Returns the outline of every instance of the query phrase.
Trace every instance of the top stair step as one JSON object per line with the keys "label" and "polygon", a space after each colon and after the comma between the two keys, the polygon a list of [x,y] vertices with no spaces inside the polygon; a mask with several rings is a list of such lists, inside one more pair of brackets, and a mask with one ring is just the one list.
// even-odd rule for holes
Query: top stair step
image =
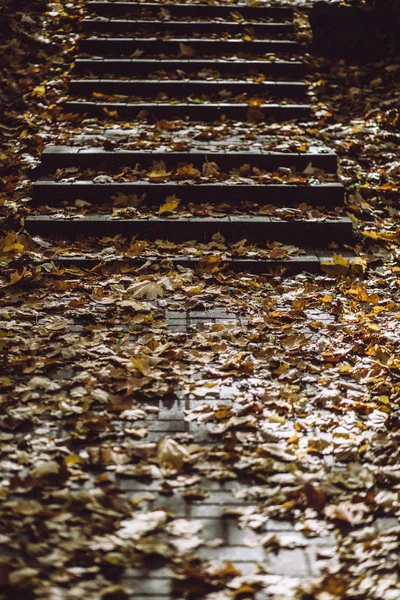
{"label": "top stair step", "polygon": [[287,7],[250,6],[245,4],[200,4],[192,3],[188,4],[182,3],[164,3],[117,1],[109,1],[100,0],[96,1],[89,1],[86,5],[88,10],[95,14],[105,16],[121,16],[132,15],[137,16],[145,14],[156,16],[161,10],[166,11],[174,18],[188,17],[193,18],[202,18],[206,17],[213,18],[230,18],[232,12],[237,13],[244,19],[256,20],[261,19],[292,20],[293,14],[293,8]]}

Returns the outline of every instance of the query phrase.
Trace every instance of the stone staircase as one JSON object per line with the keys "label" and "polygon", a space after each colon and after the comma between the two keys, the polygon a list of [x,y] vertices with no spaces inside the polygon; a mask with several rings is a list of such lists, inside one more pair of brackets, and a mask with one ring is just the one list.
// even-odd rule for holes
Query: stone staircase
{"label": "stone staircase", "polygon": [[[259,272],[282,266],[289,272],[319,271],[321,262],[332,256],[332,245],[340,250],[353,243],[352,223],[344,212],[344,188],[336,179],[337,162],[335,154],[322,145],[299,144],[288,151],[279,151],[279,124],[312,120],[303,65],[298,59],[299,45],[293,38],[293,13],[290,7],[268,7],[243,4],[202,4],[93,1],[87,3],[88,16],[82,23],[83,36],[64,111],[83,115],[83,126],[93,118],[116,124],[105,129],[101,146],[95,136],[79,135],[72,146],[48,146],[42,154],[41,175],[34,185],[32,214],[26,218],[25,226],[30,234],[69,240],[120,236],[125,239],[166,240],[179,244],[194,240],[203,245],[217,239],[228,245],[244,240],[258,247],[280,244],[294,246],[299,250],[268,256],[237,256],[222,252],[223,261],[235,270]],[[212,139],[216,127],[238,121],[254,129],[248,140],[233,135]],[[177,252],[164,253],[163,258],[184,266],[194,266],[201,258]],[[93,252],[60,257],[90,267],[102,260]],[[277,123],[277,142],[264,133],[262,123]],[[144,123],[153,136],[147,145],[142,142],[137,124]],[[183,143],[174,130],[188,130]],[[157,263],[158,255],[145,257]],[[198,134],[196,122],[203,128]],[[138,264],[144,259],[133,257]]]}

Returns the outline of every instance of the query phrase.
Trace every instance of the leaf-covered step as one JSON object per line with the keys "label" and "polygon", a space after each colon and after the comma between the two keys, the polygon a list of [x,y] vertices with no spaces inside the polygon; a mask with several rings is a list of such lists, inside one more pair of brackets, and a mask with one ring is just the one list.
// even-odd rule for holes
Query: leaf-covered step
{"label": "leaf-covered step", "polygon": [[81,199],[99,204],[103,202],[110,201],[113,196],[120,194],[141,196],[145,194],[146,202],[153,204],[162,204],[168,196],[174,195],[183,201],[200,202],[217,202],[252,201],[261,205],[270,204],[277,204],[285,206],[291,206],[303,202],[310,205],[333,207],[342,205],[344,200],[344,187],[339,183],[323,183],[315,185],[273,184],[264,185],[260,184],[241,184],[235,185],[224,183],[204,183],[187,185],[183,183],[171,182],[150,183],[146,181],[130,182],[97,183],[85,180],[77,180],[73,182],[59,182],[51,180],[42,179],[35,182],[33,189],[33,203],[38,204],[48,204],[53,205],[76,199]]}
{"label": "leaf-covered step", "polygon": [[232,13],[233,13],[244,19],[254,20],[261,19],[292,20],[293,16],[293,10],[291,7],[267,6],[263,5],[257,6],[241,3],[217,4],[181,3],[165,3],[114,1],[110,1],[99,0],[95,1],[90,1],[86,3],[87,10],[95,14],[112,17],[125,16],[132,14],[136,16],[147,14],[155,16],[169,14],[173,17],[180,18],[190,17],[191,18],[219,18],[232,19]]}
{"label": "leaf-covered step", "polygon": [[197,168],[202,168],[204,163],[215,162],[221,171],[228,171],[246,164],[272,172],[281,167],[292,168],[300,172],[310,165],[315,168],[323,170],[329,173],[337,173],[337,155],[327,147],[312,147],[306,152],[278,152],[255,149],[247,151],[237,151],[230,149],[229,152],[213,151],[212,147],[207,151],[192,149],[188,152],[171,152],[154,148],[150,150],[127,150],[123,149],[107,150],[100,147],[49,145],[42,152],[41,174],[45,175],[59,168],[75,167],[86,168],[112,168],[138,165],[143,168],[150,168],[155,160],[163,160],[168,168],[176,167],[180,163],[191,163]]}
{"label": "leaf-covered step", "polygon": [[150,257],[136,257],[128,258],[123,256],[113,259],[103,261],[99,258],[75,255],[70,257],[56,257],[53,261],[63,266],[72,266],[84,269],[92,269],[101,264],[111,265],[126,264],[139,267],[145,264],[171,264],[174,268],[181,267],[188,269],[199,269],[203,271],[210,271],[227,270],[257,274],[267,273],[276,269],[284,269],[286,275],[291,275],[305,272],[317,273],[321,271],[321,260],[313,250],[307,250],[305,254],[284,257],[276,259],[259,258],[255,259],[245,258],[222,258],[217,261],[215,256],[199,258],[158,256]]}
{"label": "leaf-covered step", "polygon": [[137,19],[133,20],[125,19],[84,19],[82,23],[82,29],[85,33],[130,34],[133,32],[140,32],[140,35],[164,34],[167,33],[179,36],[182,35],[216,35],[220,36],[224,34],[235,35],[249,35],[257,38],[268,37],[272,38],[293,33],[293,25],[290,23],[252,23],[229,21],[223,22],[187,20],[189,21],[168,21],[145,20]]}
{"label": "leaf-covered step", "polygon": [[114,119],[125,119],[150,118],[155,120],[176,118],[181,119],[188,118],[195,121],[214,121],[219,119],[223,116],[228,119],[243,121],[249,120],[254,121],[274,120],[279,122],[298,119],[307,120],[311,117],[311,107],[306,104],[265,104],[256,107],[243,103],[189,103],[185,102],[169,103],[162,102],[144,103],[102,102],[80,101],[67,101],[64,106],[66,113],[85,114],[92,117],[110,117]]}
{"label": "leaf-covered step", "polygon": [[288,98],[303,102],[306,98],[307,87],[304,82],[292,81],[269,81],[255,82],[224,80],[220,81],[210,80],[132,80],[128,81],[115,79],[80,79],[70,81],[70,93],[77,96],[90,97],[95,93],[107,95],[142,96],[155,96],[159,93],[181,98],[192,94],[199,95],[217,96],[221,93],[229,93],[233,95],[247,94],[248,96],[265,95],[271,97]]}
{"label": "leaf-covered step", "polygon": [[313,246],[326,246],[330,243],[351,244],[353,240],[352,221],[346,217],[334,219],[289,221],[269,217],[247,216],[235,216],[216,218],[183,217],[176,219],[156,217],[143,219],[137,218],[118,219],[100,215],[86,215],[82,217],[65,217],[38,215],[25,218],[25,228],[31,235],[52,236],[60,236],[71,239],[80,236],[88,236],[99,237],[120,235],[127,238],[134,236],[149,240],[164,239],[178,242],[192,239],[201,242],[209,242],[218,232],[228,241],[246,239],[257,242],[277,241],[282,243],[308,247]]}
{"label": "leaf-covered step", "polygon": [[74,72],[79,75],[88,74],[96,75],[113,74],[122,76],[147,75],[152,72],[166,71],[166,73],[179,71],[188,73],[193,72],[198,72],[204,69],[217,71],[223,76],[244,75],[254,73],[277,79],[302,79],[306,71],[304,64],[300,61],[266,60],[251,60],[195,59],[144,59],[114,58],[110,59],[94,58],[80,58],[75,61]]}
{"label": "leaf-covered step", "polygon": [[182,37],[178,38],[160,39],[156,37],[142,38],[116,38],[109,37],[105,38],[94,36],[81,40],[80,48],[83,53],[105,56],[114,55],[118,56],[125,55],[131,56],[140,52],[149,56],[156,56],[160,54],[168,56],[181,56],[185,58],[199,56],[235,55],[239,53],[262,56],[268,53],[296,53],[300,47],[297,42],[289,40],[273,40],[269,39],[263,40],[244,41],[239,39],[216,40],[212,38],[203,38],[199,39]]}

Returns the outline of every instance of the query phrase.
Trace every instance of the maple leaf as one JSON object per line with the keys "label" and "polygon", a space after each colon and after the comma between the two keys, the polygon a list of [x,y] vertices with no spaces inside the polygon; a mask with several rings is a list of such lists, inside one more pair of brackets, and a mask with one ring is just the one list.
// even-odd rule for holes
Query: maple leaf
{"label": "maple leaf", "polygon": [[163,180],[167,178],[171,175],[171,171],[167,171],[166,163],[163,161],[153,161],[152,170],[147,174],[150,179],[155,181],[159,180]]}
{"label": "maple leaf", "polygon": [[180,178],[195,179],[199,178],[201,174],[199,170],[191,163],[189,164],[183,165],[178,167],[176,171],[176,176]]}
{"label": "maple leaf", "polygon": [[3,254],[12,253],[16,253],[23,252],[24,248],[23,244],[19,242],[16,233],[10,231],[4,238],[0,238],[0,253]]}
{"label": "maple leaf", "polygon": [[153,282],[149,280],[144,280],[130,285],[126,291],[134,297],[137,298],[145,298],[148,300],[153,300],[156,298],[164,295],[164,289],[160,284]]}
{"label": "maple leaf", "polygon": [[379,302],[379,298],[378,294],[369,294],[364,286],[358,285],[352,285],[346,292],[346,294],[351,295],[355,301],[375,304]]}
{"label": "maple leaf", "polygon": [[331,275],[343,275],[347,274],[350,268],[350,260],[345,258],[340,254],[334,253],[332,260],[324,261],[321,264],[323,270]]}
{"label": "maple leaf", "polygon": [[159,208],[158,213],[160,214],[171,213],[177,208],[180,203],[180,201],[175,195],[171,195],[166,198],[166,202],[162,205]]}

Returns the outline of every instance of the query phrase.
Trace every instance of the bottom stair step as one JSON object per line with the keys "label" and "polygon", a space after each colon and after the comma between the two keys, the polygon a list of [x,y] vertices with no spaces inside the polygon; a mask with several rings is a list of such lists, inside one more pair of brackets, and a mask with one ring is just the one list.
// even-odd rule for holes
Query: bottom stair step
{"label": "bottom stair step", "polygon": [[183,118],[187,117],[193,120],[206,121],[219,120],[223,115],[227,118],[241,121],[252,120],[260,121],[273,119],[277,121],[284,121],[294,119],[301,119],[308,120],[311,115],[311,107],[307,104],[267,104],[257,107],[244,103],[209,103],[205,104],[175,103],[142,103],[134,104],[111,102],[69,101],[64,104],[65,112],[75,114],[86,114],[91,117],[104,117],[108,116],[117,120],[120,118],[127,119],[143,118],[147,116],[158,120],[165,119]]}
{"label": "bottom stair step", "polygon": [[350,245],[353,241],[352,221],[346,217],[336,219],[316,220],[288,221],[266,217],[250,216],[241,216],[218,218],[200,218],[190,217],[175,219],[160,218],[140,219],[131,218],[121,219],[113,219],[108,216],[94,215],[86,215],[81,218],[65,218],[40,215],[25,218],[25,228],[31,235],[59,236],[71,239],[81,236],[90,236],[99,237],[120,235],[127,238],[134,236],[149,240],[166,239],[176,242],[193,239],[202,242],[211,241],[213,235],[219,233],[228,241],[245,239],[262,242],[274,241],[306,247],[313,246],[326,247],[331,242]]}
{"label": "bottom stair step", "polygon": [[[226,270],[256,274],[268,273],[272,270],[281,269],[288,275],[304,272],[317,273],[323,270],[323,263],[334,261],[334,251],[316,251],[309,249],[301,255],[283,257],[279,259],[259,258],[225,258],[221,256],[219,262],[215,256],[191,257],[164,256],[128,257],[122,255],[111,258],[103,259],[90,255],[79,255],[56,257],[53,262],[65,268],[78,268],[86,270],[90,270],[103,267],[119,267],[123,264],[132,267],[140,268],[144,265],[161,267],[171,265],[175,268],[180,267],[205,271]],[[341,253],[350,264],[354,261],[355,257],[351,252]]]}
{"label": "bottom stair step", "polygon": [[321,269],[321,261],[315,253],[311,252],[307,252],[306,254],[284,258],[278,260],[268,259],[221,259],[220,263],[213,260],[208,262],[206,257],[201,259],[197,258],[175,257],[172,258],[164,257],[137,258],[127,259],[123,257],[110,260],[103,262],[98,259],[90,257],[65,257],[53,259],[55,263],[65,267],[76,267],[89,270],[96,268],[98,266],[111,266],[123,263],[133,267],[141,267],[145,264],[153,265],[170,263],[175,268],[179,266],[184,268],[199,269],[204,271],[225,269],[237,272],[244,272],[256,274],[265,273],[275,269],[284,269],[287,274],[295,274],[305,271],[313,273],[318,273]]}

